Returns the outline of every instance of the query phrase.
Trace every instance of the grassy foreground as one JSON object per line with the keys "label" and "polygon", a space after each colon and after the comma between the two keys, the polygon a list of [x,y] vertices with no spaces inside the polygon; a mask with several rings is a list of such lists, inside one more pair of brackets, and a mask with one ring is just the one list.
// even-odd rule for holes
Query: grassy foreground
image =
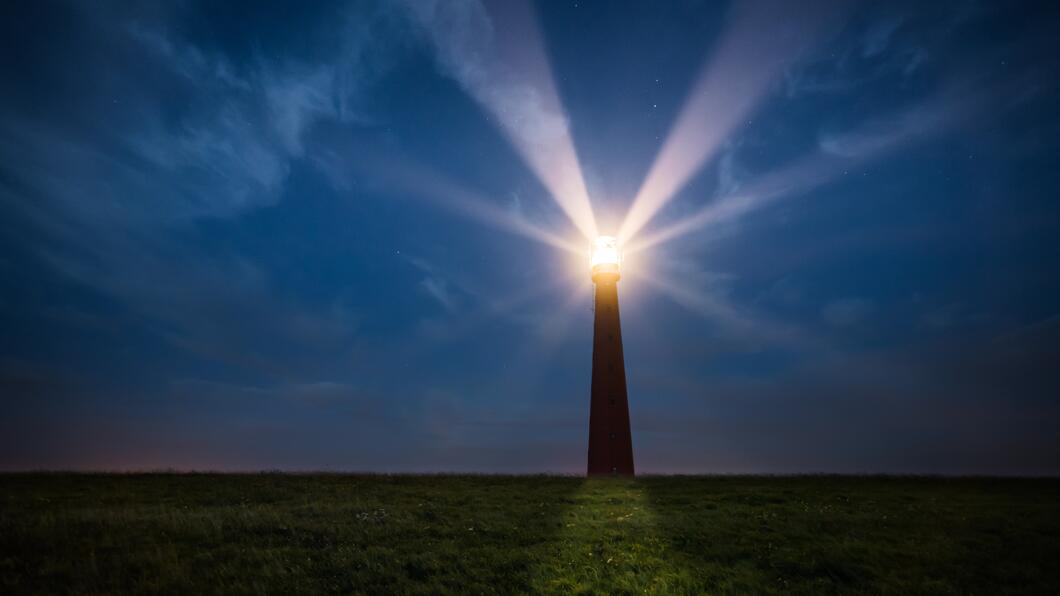
{"label": "grassy foreground", "polygon": [[629,593],[1060,593],[1060,480],[809,477],[661,477],[591,480],[570,477],[148,474],[124,475],[0,474],[0,593],[97,592],[441,593],[588,592]]}

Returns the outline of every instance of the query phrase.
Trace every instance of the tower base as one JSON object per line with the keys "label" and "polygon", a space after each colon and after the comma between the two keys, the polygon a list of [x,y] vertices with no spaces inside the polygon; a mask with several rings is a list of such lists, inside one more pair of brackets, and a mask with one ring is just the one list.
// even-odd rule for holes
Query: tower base
{"label": "tower base", "polygon": [[588,459],[587,472],[588,476],[634,476],[634,467],[628,402],[617,292],[618,273],[600,273],[592,278],[596,284]]}

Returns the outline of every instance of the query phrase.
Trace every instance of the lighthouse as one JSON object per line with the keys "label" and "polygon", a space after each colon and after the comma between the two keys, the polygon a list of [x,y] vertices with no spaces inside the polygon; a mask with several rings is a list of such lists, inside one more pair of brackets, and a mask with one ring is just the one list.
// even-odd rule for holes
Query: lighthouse
{"label": "lighthouse", "polygon": [[591,278],[595,286],[594,319],[588,455],[587,472],[589,476],[606,475],[634,476],[634,469],[630,423],[617,289],[617,283],[620,278],[620,257],[616,238],[602,235],[593,244],[591,255]]}

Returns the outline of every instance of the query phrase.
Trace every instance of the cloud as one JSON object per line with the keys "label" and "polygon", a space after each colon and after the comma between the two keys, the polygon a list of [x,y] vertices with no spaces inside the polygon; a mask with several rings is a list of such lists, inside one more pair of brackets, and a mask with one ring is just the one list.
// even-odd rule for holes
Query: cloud
{"label": "cloud", "polygon": [[964,313],[965,307],[961,303],[955,302],[936,308],[924,313],[921,318],[926,325],[937,328],[945,328],[953,326],[961,319],[968,315]]}
{"label": "cloud", "polygon": [[321,406],[340,405],[355,406],[359,413],[366,414],[372,401],[364,399],[364,392],[347,383],[321,380],[315,381],[281,383],[263,386],[245,385],[190,378],[177,380],[171,383],[171,392],[177,397],[185,399],[239,400],[248,399],[258,403],[259,408],[266,401],[283,400]]}
{"label": "cloud", "polygon": [[426,277],[420,281],[420,286],[427,294],[433,298],[449,312],[454,312],[457,308],[457,303],[444,281],[434,277]]}
{"label": "cloud", "polygon": [[861,323],[874,309],[874,303],[870,300],[859,298],[847,298],[830,302],[822,309],[822,318],[830,325],[837,327],[847,327]]}
{"label": "cloud", "polygon": [[418,269],[426,274],[420,281],[418,285],[422,291],[440,304],[447,312],[452,313],[458,309],[458,300],[446,278],[436,266],[425,259],[417,257],[405,256],[406,260]]}
{"label": "cloud", "polygon": [[736,193],[740,188],[746,174],[736,161],[736,152],[735,148],[729,147],[722,154],[718,162],[718,180],[716,194],[724,196]]}
{"label": "cloud", "polygon": [[57,43],[29,69],[63,69],[53,77],[76,72],[96,83],[79,89],[73,107],[42,120],[12,102],[0,109],[0,151],[14,208],[37,219],[67,220],[72,227],[104,228],[166,224],[208,217],[233,217],[280,201],[293,163],[305,155],[307,138],[318,122],[364,123],[371,118],[360,106],[365,91],[391,62],[384,50],[395,44],[392,11],[351,9],[346,22],[321,25],[344,28],[334,53],[314,62],[265,58],[237,61],[218,48],[208,49],[171,33],[164,23],[146,24],[135,15],[88,13],[78,20],[80,34],[95,51],[76,54]]}
{"label": "cloud", "polygon": [[916,23],[920,30],[928,30],[930,34],[903,37],[902,32],[909,26],[910,15],[894,13],[871,17],[867,22],[856,20],[838,36],[802,61],[793,64],[784,72],[784,88],[788,98],[800,98],[812,95],[841,95],[854,94],[884,81],[893,88],[901,89],[908,85],[908,78],[916,74],[934,53],[939,53],[948,41],[952,26],[946,16],[930,23]]}
{"label": "cloud", "polygon": [[[94,83],[81,88],[65,109],[50,109],[43,118],[22,102],[0,104],[0,213],[27,236],[23,248],[51,270],[114,301],[143,318],[149,331],[185,353],[274,377],[307,375],[342,356],[349,349],[358,318],[344,300],[280,296],[268,266],[229,247],[206,249],[194,240],[198,221],[234,219],[283,199],[294,164],[319,149],[313,130],[322,122],[361,124],[371,119],[361,106],[364,93],[394,61],[387,52],[402,43],[393,9],[352,7],[342,20],[315,24],[337,41],[330,51],[309,59],[277,58],[259,48],[253,56],[234,56],[219,46],[206,47],[172,32],[183,29],[168,26],[185,8],[156,21],[118,10],[78,14],[78,36],[92,52],[76,52],[70,44],[49,44],[50,55],[29,56],[27,68],[10,74],[37,73],[46,80],[82,77]],[[33,79],[11,84],[26,93],[38,83]],[[55,92],[46,86],[35,91],[49,97]]]}
{"label": "cloud", "polygon": [[[168,66],[197,86],[196,95],[217,96],[216,106],[189,117],[176,134],[156,126],[150,132],[130,135],[130,144],[173,174],[192,172],[213,174],[197,190],[200,194],[228,200],[230,208],[221,207],[216,213],[221,215],[275,202],[292,161],[303,156],[305,138],[319,121],[365,124],[372,119],[357,107],[361,96],[377,75],[376,68],[365,63],[372,44],[379,43],[380,34],[363,25],[347,35],[333,59],[324,63],[272,62],[260,58],[253,67],[244,67],[242,78],[232,74],[235,69],[224,56],[208,53],[193,46],[180,44],[151,31],[134,28],[134,36],[150,48],[156,48]],[[228,193],[216,193],[219,179]]]}
{"label": "cloud", "polygon": [[48,254],[46,262],[65,276],[117,301],[148,323],[148,329],[171,345],[206,361],[222,362],[234,369],[272,379],[296,378],[325,369],[338,357],[352,349],[351,343],[358,326],[358,316],[342,301],[319,305],[281,299],[264,267],[244,259],[210,257],[185,250],[175,254],[164,243],[161,247],[139,242],[131,246],[122,242],[99,249],[99,258],[72,257],[64,254]]}
{"label": "cloud", "polygon": [[734,275],[704,269],[701,262],[685,258],[656,255],[657,265],[649,271],[645,268],[626,269],[624,275],[636,280],[638,285],[642,285],[658,292],[695,314],[704,317],[714,325],[712,341],[724,340],[728,348],[736,352],[754,352],[777,347],[800,350],[807,350],[815,346],[816,340],[807,336],[795,326],[771,320],[740,305],[731,297]]}
{"label": "cloud", "polygon": [[968,103],[974,98],[959,99],[937,97],[889,117],[871,120],[853,129],[841,132],[822,132],[819,137],[819,147],[823,153],[843,158],[854,159],[873,157],[917,138],[922,138],[937,134],[957,122],[970,111]]}
{"label": "cloud", "polygon": [[785,306],[789,306],[796,305],[804,299],[806,294],[806,290],[805,286],[801,281],[790,275],[784,275],[775,281],[763,292],[754,301],[766,304],[777,304]]}
{"label": "cloud", "polygon": [[157,54],[169,67],[189,81],[200,82],[204,79],[224,83],[232,88],[247,91],[252,91],[251,83],[238,75],[232,63],[220,56],[208,55],[201,49],[193,45],[177,44],[161,31],[150,28],[136,21],[125,23],[124,32],[139,43],[148,51]]}
{"label": "cloud", "polygon": [[893,16],[891,17],[882,19],[869,26],[862,37],[862,57],[872,57],[878,55],[887,49],[895,32],[900,28],[905,18]]}
{"label": "cloud", "polygon": [[[344,123],[368,123],[374,120],[361,105],[368,88],[390,65],[404,35],[391,11],[382,9],[351,9],[339,17],[338,21],[323,26],[340,28],[338,47],[325,59],[311,62],[292,59],[268,59],[259,53],[254,61],[237,68],[229,58],[216,51],[211,52],[135,22],[126,27],[130,35],[163,59],[165,65],[200,88],[199,93],[213,94],[213,90],[202,90],[203,86],[215,83],[227,86],[231,96],[238,98],[244,120],[252,120],[271,130],[267,140],[279,143],[288,155],[298,157],[304,152],[303,138],[318,120],[332,120]],[[268,116],[259,121],[259,113]]]}

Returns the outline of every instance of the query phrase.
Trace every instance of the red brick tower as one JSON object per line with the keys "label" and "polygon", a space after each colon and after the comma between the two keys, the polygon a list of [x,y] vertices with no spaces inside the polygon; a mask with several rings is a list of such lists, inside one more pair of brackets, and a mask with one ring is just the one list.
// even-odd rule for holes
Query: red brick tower
{"label": "red brick tower", "polygon": [[615,239],[607,236],[597,239],[593,249],[591,274],[595,287],[595,308],[587,475],[634,475],[632,444],[617,290],[617,283],[620,277],[618,252]]}

